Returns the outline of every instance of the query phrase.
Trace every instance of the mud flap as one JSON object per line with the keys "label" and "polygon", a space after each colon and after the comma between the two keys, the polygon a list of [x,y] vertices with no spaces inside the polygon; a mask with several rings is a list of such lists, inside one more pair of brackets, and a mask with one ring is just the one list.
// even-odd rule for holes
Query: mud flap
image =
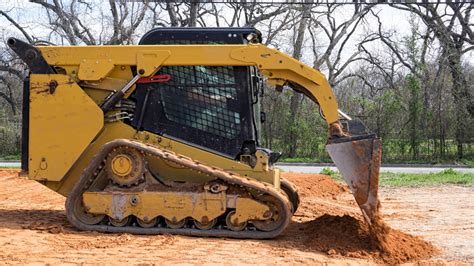
{"label": "mud flap", "polygon": [[365,220],[371,225],[375,221],[379,205],[378,197],[379,177],[382,147],[381,146],[381,140],[374,135],[367,135],[363,136],[351,137],[338,139],[334,141],[326,146],[327,151],[343,177],[345,181],[349,186],[363,214]]}

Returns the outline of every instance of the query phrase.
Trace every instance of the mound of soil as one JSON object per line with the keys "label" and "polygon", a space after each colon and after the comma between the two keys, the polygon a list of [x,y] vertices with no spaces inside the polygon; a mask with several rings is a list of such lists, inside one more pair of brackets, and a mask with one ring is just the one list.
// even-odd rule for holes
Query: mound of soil
{"label": "mound of soil", "polygon": [[287,179],[293,183],[297,185],[299,193],[301,197],[309,197],[313,196],[329,198],[339,195],[341,193],[350,191],[346,185],[343,185],[333,180],[330,176],[318,174],[289,173],[283,173],[283,177]]}
{"label": "mound of soil", "polygon": [[389,230],[385,237],[383,250],[381,250],[379,244],[373,238],[366,223],[349,215],[339,216],[324,215],[314,220],[304,224],[304,232],[308,235],[307,244],[308,248],[325,252],[330,255],[340,255],[361,258],[365,258],[369,257],[377,261],[389,264],[396,264],[419,260],[428,258],[437,253],[437,249],[430,243],[419,238],[399,231],[394,229]]}
{"label": "mound of soil", "polygon": [[352,213],[348,215],[347,207],[356,201],[352,198],[347,202],[335,197],[340,194],[350,192],[348,187],[335,181],[330,177],[325,175],[285,173],[284,177],[296,184],[299,190],[303,202],[311,197],[330,198],[335,204],[321,201],[327,205],[319,206],[318,211],[325,213],[313,220],[301,223],[298,229],[304,236],[302,241],[307,249],[323,252],[332,256],[336,255],[360,258],[370,258],[376,261],[391,264],[396,264],[415,261],[428,258],[439,252],[431,243],[419,238],[391,228],[383,221],[379,213],[371,229],[360,214]]}

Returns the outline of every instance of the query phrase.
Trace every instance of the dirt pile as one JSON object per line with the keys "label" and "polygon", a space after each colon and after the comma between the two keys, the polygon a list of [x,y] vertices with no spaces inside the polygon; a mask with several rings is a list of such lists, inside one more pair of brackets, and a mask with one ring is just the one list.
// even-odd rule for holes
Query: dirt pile
{"label": "dirt pile", "polygon": [[297,185],[299,193],[301,197],[310,197],[315,196],[329,198],[334,197],[344,192],[348,192],[349,188],[346,186],[334,181],[331,177],[325,175],[317,174],[290,173],[289,173],[283,173],[283,176],[290,181]]}
{"label": "dirt pile", "polygon": [[[353,198],[340,199],[336,197],[345,192],[349,192],[348,188],[327,176],[322,175],[285,173],[285,177],[296,184],[300,190],[303,202],[307,201],[325,205],[319,207],[318,211],[326,213],[310,221],[302,222],[297,228],[304,237],[302,241],[307,249],[323,252],[331,256],[344,256],[360,258],[370,258],[376,261],[391,264],[396,264],[425,259],[437,253],[437,249],[430,243],[422,239],[391,228],[385,224],[378,213],[375,222],[371,228],[364,221]],[[314,197],[329,198],[334,202],[322,201],[314,201]],[[347,206],[352,206],[354,212],[348,212]]]}
{"label": "dirt pile", "polygon": [[377,261],[392,264],[396,264],[426,259],[437,253],[437,250],[432,244],[414,236],[399,231],[394,229],[389,230],[385,237],[383,251],[379,248],[379,244],[374,242],[368,227],[366,223],[356,218],[347,215],[341,216],[323,215],[315,220],[305,223],[303,231],[308,235],[307,242],[307,247],[313,250],[325,252],[329,255],[337,255],[361,258],[371,258]]}

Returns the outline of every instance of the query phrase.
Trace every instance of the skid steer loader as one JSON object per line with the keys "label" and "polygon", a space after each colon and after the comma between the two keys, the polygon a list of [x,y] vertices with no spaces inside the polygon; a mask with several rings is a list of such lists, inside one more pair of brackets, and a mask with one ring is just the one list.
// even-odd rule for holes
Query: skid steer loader
{"label": "skid steer loader", "polygon": [[366,219],[370,224],[377,210],[378,173],[381,159],[381,142],[360,123],[338,110],[336,99],[325,77],[318,71],[278,51],[261,45],[261,34],[253,28],[159,28],[146,33],[137,45],[89,46],[34,46],[14,38],[8,39],[7,44],[29,67],[30,73],[24,83],[22,170],[32,179],[67,197],[66,212],[69,220],[77,229],[104,232],[121,232],[141,234],[175,234],[243,238],[271,238],[279,235],[288,224],[299,203],[297,187],[280,177],[280,170],[274,165],[282,154],[260,147],[259,142],[260,127],[264,117],[259,108],[264,81],[279,90],[286,86],[305,95],[318,104],[328,127],[327,150],[351,189]]}

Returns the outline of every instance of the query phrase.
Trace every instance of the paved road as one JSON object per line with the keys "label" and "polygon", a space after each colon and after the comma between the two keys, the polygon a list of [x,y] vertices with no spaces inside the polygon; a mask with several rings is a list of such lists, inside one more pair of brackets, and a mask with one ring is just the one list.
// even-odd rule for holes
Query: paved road
{"label": "paved road", "polygon": [[14,168],[20,168],[21,166],[20,162],[13,161],[9,161],[5,162],[6,161],[0,161],[0,167],[3,168],[11,167]]}
{"label": "paved road", "polygon": [[[381,172],[404,173],[433,173],[442,171],[449,168],[451,167],[412,167],[414,166],[406,167],[407,166],[401,167],[386,167],[381,167]],[[279,168],[285,171],[290,172],[313,173],[320,173],[323,168],[329,168],[333,170],[337,170],[337,168],[333,166],[315,166],[293,165],[288,165],[278,165]],[[464,173],[474,173],[474,168],[460,168],[456,167],[455,170]]]}
{"label": "paved road", "polygon": [[[406,173],[428,173],[439,172],[444,170],[450,168],[449,166],[443,167],[415,167],[411,166],[395,167],[392,166],[388,167],[384,166],[381,168],[381,172]],[[304,165],[299,165],[297,164],[293,165],[285,164],[283,165],[278,165],[278,167],[285,171],[290,172],[313,173],[320,173],[323,168],[329,168],[333,170],[338,170],[333,166],[326,166]],[[19,168],[21,163],[17,162],[0,162],[0,167],[6,167]],[[465,173],[474,173],[474,168],[462,168],[456,167],[455,170]]]}

